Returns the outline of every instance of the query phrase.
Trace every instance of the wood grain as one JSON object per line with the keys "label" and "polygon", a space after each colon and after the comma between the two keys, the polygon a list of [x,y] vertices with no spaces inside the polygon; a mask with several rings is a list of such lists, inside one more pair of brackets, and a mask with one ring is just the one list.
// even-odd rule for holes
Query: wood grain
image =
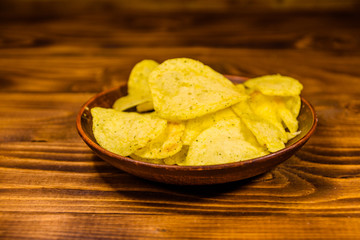
{"label": "wood grain", "polygon": [[[170,1],[161,9],[151,1],[93,1],[15,1],[4,0],[0,5],[0,239],[320,239],[358,239],[360,232],[360,82],[360,20],[357,1],[269,1],[258,10],[263,1],[205,1]],[[315,106],[319,120],[317,130],[306,145],[294,156],[268,173],[243,181],[227,184],[197,187],[178,187],[146,181],[116,169],[94,155],[78,136],[75,127],[75,118],[82,104],[97,92],[126,81],[133,64],[147,57],[158,61],[184,56],[198,59],[222,73],[253,77],[266,74],[279,73],[297,78],[304,84],[303,96]]]}
{"label": "wood grain", "polygon": [[[38,214],[38,219],[32,219],[30,214],[21,216],[14,214],[6,214],[5,217],[21,224],[27,230],[17,231],[20,227],[9,224],[4,225],[11,231],[9,238],[26,239],[32,236],[36,239],[155,239],[206,239],[226,239],[316,239],[314,240],[324,239],[324,234],[337,233],[335,239],[356,239],[357,236],[355,232],[358,228],[358,219],[339,217],[334,222],[334,218],[325,217],[311,218],[306,219],[299,217],[289,217],[285,216],[281,218],[269,216],[261,216],[261,220],[256,216],[220,216],[204,216],[196,218],[186,215],[167,215],[163,216],[151,215],[105,214],[97,214],[97,218],[93,218],[87,214],[73,214],[60,213],[56,214]],[[278,234],[276,238],[271,237],[278,232],[284,232],[283,236]],[[38,233],[42,231],[47,231],[46,237]],[[77,223],[76,227],[73,224],[75,219]]]}
{"label": "wood grain", "polygon": [[0,3],[0,19],[22,19],[33,20],[62,17],[70,17],[85,13],[108,15],[107,14],[136,12],[145,13],[169,13],[180,12],[207,13],[250,12],[261,13],[265,12],[300,11],[345,11],[359,9],[360,5],[357,0],[344,0],[340,1],[330,0],[319,0],[315,1],[309,0],[296,1],[292,0],[258,0],[254,1],[240,0],[227,1],[221,0],[174,0],[170,1],[162,0],[134,0],[130,1],[124,0],[105,0],[101,1],[95,0],[77,0],[76,2],[69,0],[54,0],[50,1],[36,0],[30,0],[26,1],[18,0],[2,0]]}
{"label": "wood grain", "polygon": [[[337,91],[335,80],[350,81],[345,91],[353,91],[352,85],[356,83],[359,70],[355,67],[359,62],[360,35],[358,30],[360,21],[356,13],[335,13],[330,15],[322,13],[297,13],[286,13],[250,14],[181,14],[156,14],[110,15],[80,16],[74,19],[50,19],[37,22],[1,22],[0,43],[0,91],[84,92],[98,92],[104,87],[126,80],[133,65],[144,58],[150,58],[159,61],[174,57],[185,56],[196,58],[205,62],[220,72],[250,76],[273,73],[292,75],[301,79],[308,78],[322,82],[324,78],[331,80],[332,85],[326,85]],[[322,26],[331,26],[336,30],[328,30]],[[324,65],[324,58],[328,59]]]}

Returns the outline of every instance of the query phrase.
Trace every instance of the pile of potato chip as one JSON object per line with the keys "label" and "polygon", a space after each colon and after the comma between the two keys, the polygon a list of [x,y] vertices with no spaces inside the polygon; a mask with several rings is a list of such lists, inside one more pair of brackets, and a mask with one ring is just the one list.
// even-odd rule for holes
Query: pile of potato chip
{"label": "pile of potato chip", "polygon": [[134,159],[153,163],[189,166],[222,164],[246,160],[265,155],[283,149],[287,141],[299,134],[297,117],[299,113],[301,105],[300,93],[303,86],[295,79],[279,75],[271,75],[250,79],[243,84],[235,85],[221,74],[200,62],[189,58],[177,58],[167,60],[160,64],[152,60],[144,60],[135,65],[130,75],[128,83],[128,95],[120,98],[116,101],[111,109],[96,107],[91,109],[93,120],[93,133],[99,145],[110,151],[123,156],[129,156]]}

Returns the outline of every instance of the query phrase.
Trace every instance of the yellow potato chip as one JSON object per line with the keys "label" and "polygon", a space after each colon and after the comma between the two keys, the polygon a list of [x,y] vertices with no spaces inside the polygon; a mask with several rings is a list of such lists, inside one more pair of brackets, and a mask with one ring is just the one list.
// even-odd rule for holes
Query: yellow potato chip
{"label": "yellow potato chip", "polygon": [[127,156],[139,149],[145,146],[154,139],[161,135],[165,130],[167,126],[167,121],[159,118],[159,117],[149,114],[142,114],[116,111],[118,110],[96,107],[91,109],[91,113],[93,118],[93,130],[94,136],[99,145],[108,150],[123,156]]}
{"label": "yellow potato chip", "polygon": [[[268,121],[278,128],[284,135],[285,131],[284,125],[291,133],[295,133],[298,128],[298,122],[295,115],[296,107],[298,106],[293,106],[297,102],[293,101],[297,98],[294,96],[289,97],[269,96],[264,95],[257,91],[252,93],[250,98],[248,102],[253,112],[259,117]],[[288,104],[291,104],[292,109],[289,109],[286,105],[286,99],[288,102]]]}
{"label": "yellow potato chip", "polygon": [[246,94],[246,89],[244,85],[245,84],[239,84],[235,85],[238,91],[242,94]]}
{"label": "yellow potato chip", "polygon": [[260,117],[260,118],[265,119],[270,122],[275,126],[282,132],[285,133],[285,130],[282,124],[282,120],[279,115],[278,112],[278,105],[276,100],[271,96],[267,96],[261,93],[262,92],[255,91],[250,95],[250,99],[248,101],[250,107],[253,113]]}
{"label": "yellow potato chip", "polygon": [[293,133],[297,131],[298,129],[298,122],[296,118],[288,108],[286,108],[285,103],[282,101],[274,101],[276,102],[276,106],[277,112],[279,116],[286,126],[290,132],[291,133]]}
{"label": "yellow potato chip", "polygon": [[263,119],[255,117],[252,117],[248,118],[242,118],[242,119],[246,125],[255,136],[260,144],[266,145],[266,146],[270,152],[275,152],[284,148],[285,148],[285,143],[286,143],[288,139],[286,134],[281,132],[277,127],[273,125],[269,122]]}
{"label": "yellow potato chip", "polygon": [[266,147],[264,145],[260,145],[260,144],[255,136],[246,125],[243,120],[242,121],[240,117],[241,123],[241,130],[243,134],[245,140],[251,144],[255,146],[261,146],[266,152]]}
{"label": "yellow potato chip", "polygon": [[207,165],[222,164],[240,161],[254,158],[268,154],[260,145],[254,145],[247,141],[242,130],[241,122],[239,118],[234,118],[232,119],[224,120],[205,130],[194,140],[190,146],[188,154],[183,165],[195,166],[196,165]]}
{"label": "yellow potato chip", "polygon": [[285,103],[285,105],[292,113],[294,117],[297,117],[299,114],[301,107],[301,100],[300,96],[290,96],[288,97],[281,97]]}
{"label": "yellow potato chip", "polygon": [[237,90],[234,84],[222,75],[214,70],[198,61],[187,58],[168,59],[162,63],[150,74],[149,83],[153,99],[154,109],[164,119],[177,121],[191,119],[197,117],[223,109],[247,98]]}
{"label": "yellow potato chip", "polygon": [[[292,96],[288,97],[281,97],[283,100],[286,108],[291,112],[292,116],[290,116],[287,118],[291,120],[286,120],[286,118],[284,115],[284,113],[282,118],[285,118],[285,120],[283,119],[284,122],[288,122],[288,124],[286,124],[288,127],[290,131],[290,132],[286,133],[288,134],[288,138],[289,140],[300,134],[300,131],[297,131],[298,127],[297,115],[298,116],[299,115],[301,106],[301,100],[300,96]],[[291,121],[297,121],[293,123],[293,125],[295,127],[291,127]]]}
{"label": "yellow potato chip", "polygon": [[277,127],[270,122],[256,115],[251,109],[249,105],[245,102],[241,102],[233,106],[232,107],[234,111],[241,119],[245,124],[249,130],[253,133],[257,140],[260,144],[267,147],[270,152],[274,152],[284,148],[287,141],[288,137],[285,132],[283,132]]}
{"label": "yellow potato chip", "polygon": [[134,154],[138,156],[143,158],[158,159],[166,158],[175,154],[181,150],[183,144],[182,139],[185,127],[184,123],[169,122],[164,132],[156,138],[154,139],[145,146],[135,151]]}
{"label": "yellow potato chip", "polygon": [[157,159],[143,158],[138,156],[134,154],[132,154],[129,156],[133,159],[145,162],[157,164],[165,164],[163,160],[164,159]]}
{"label": "yellow potato chip", "polygon": [[288,140],[289,140],[295,137],[301,133],[301,131],[296,131],[298,132],[289,133],[291,132],[286,132]]}
{"label": "yellow potato chip", "polygon": [[186,158],[188,152],[189,146],[185,145],[183,145],[182,149],[177,153],[175,155],[171,156],[168,157],[163,159],[163,161],[165,164],[172,165],[183,165],[184,162]]}
{"label": "yellow potato chip", "polygon": [[148,101],[144,102],[136,106],[137,113],[138,112],[146,112],[154,110],[153,106],[153,102],[151,101]]}
{"label": "yellow potato chip", "polygon": [[185,145],[190,145],[195,138],[204,130],[215,124],[220,121],[225,119],[237,117],[237,116],[231,108],[228,108],[212,113],[196,118],[187,120],[185,126],[185,130],[183,138],[183,141]]}
{"label": "yellow potato chip", "polygon": [[259,91],[266,95],[285,96],[293,96],[300,95],[301,91],[303,87],[301,83],[297,80],[293,78],[285,76],[277,75],[268,75],[264,76],[247,80],[244,84],[248,88]]}
{"label": "yellow potato chip", "polygon": [[184,162],[186,158],[188,152],[189,146],[185,145],[183,145],[182,149],[177,153],[173,155],[163,159],[144,158],[138,156],[134,154],[131,154],[130,157],[136,160],[142,161],[145,162],[157,164],[176,165],[183,165]]}
{"label": "yellow potato chip", "polygon": [[120,111],[123,111],[134,107],[145,103],[146,102],[150,101],[149,100],[145,98],[140,98],[137,96],[131,95],[127,95],[116,100],[114,104],[113,105],[113,109]]}
{"label": "yellow potato chip", "polygon": [[148,82],[149,75],[159,64],[152,60],[143,60],[135,65],[130,74],[128,85],[128,95],[117,99],[113,105],[113,108],[120,111],[124,111],[125,110],[147,102],[151,102],[152,100],[151,94]]}
{"label": "yellow potato chip", "polygon": [[148,79],[151,72],[159,65],[156,61],[150,60],[142,60],[142,61],[136,64],[132,70],[129,77],[128,86],[128,94],[131,95],[139,96],[139,97],[151,99],[151,94],[148,82]]}

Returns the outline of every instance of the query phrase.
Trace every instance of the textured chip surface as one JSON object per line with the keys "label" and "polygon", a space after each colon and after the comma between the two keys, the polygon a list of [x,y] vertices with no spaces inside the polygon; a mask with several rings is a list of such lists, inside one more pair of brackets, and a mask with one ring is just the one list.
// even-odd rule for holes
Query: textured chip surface
{"label": "textured chip surface", "polygon": [[143,158],[158,159],[166,158],[176,154],[181,150],[183,144],[182,139],[185,127],[184,123],[180,122],[181,123],[168,122],[167,126],[164,132],[145,146],[133,153],[138,156]]}
{"label": "textured chip surface", "polygon": [[130,74],[128,82],[128,95],[117,99],[113,105],[114,109],[121,111],[131,108],[143,103],[152,101],[151,93],[149,88],[148,79],[150,74],[159,64],[152,60],[143,60],[136,64],[133,68]]}
{"label": "textured chip surface", "polygon": [[164,163],[170,165],[184,165],[185,160],[188,152],[189,146],[187,145],[183,145],[182,149],[177,153],[176,154],[169,157],[163,159]]}
{"label": "textured chip surface", "polygon": [[91,113],[93,118],[93,130],[94,136],[99,145],[108,150],[123,156],[128,156],[137,150],[143,147],[164,132],[167,126],[167,121],[159,118],[152,114],[140,114],[132,112],[122,112],[112,109],[96,107],[91,109]]}
{"label": "textured chip surface", "polygon": [[148,82],[148,79],[151,72],[160,64],[153,60],[142,60],[142,61],[136,64],[132,70],[129,77],[128,86],[128,94],[131,95],[136,95],[140,97],[149,98],[151,99],[151,94]]}
{"label": "textured chip surface", "polygon": [[190,146],[188,154],[183,165],[195,166],[198,165],[209,165],[222,164],[240,161],[255,158],[267,154],[267,152],[259,145],[255,143],[255,145],[245,139],[247,139],[247,137],[242,129],[244,127],[239,118],[224,120],[205,130],[196,138]]}
{"label": "textured chip surface", "polygon": [[128,96],[121,97],[116,100],[113,105],[113,109],[120,111],[123,111],[134,107],[145,103],[149,101],[147,98],[144,98],[133,95],[126,95]]}
{"label": "textured chip surface", "polygon": [[243,102],[232,106],[232,107],[235,112],[241,119],[245,124],[249,130],[253,133],[260,145],[265,146],[271,152],[275,152],[279,150],[284,148],[288,138],[287,134],[276,126],[266,119],[262,118],[255,114],[247,102]]}
{"label": "textured chip surface", "polygon": [[204,130],[215,124],[220,121],[226,119],[237,117],[237,116],[231,108],[226,108],[213,113],[207,114],[203,116],[197,118],[191,119],[186,121],[184,134],[183,141],[185,145],[190,145],[197,136]]}
{"label": "textured chip surface", "polygon": [[251,79],[244,82],[244,85],[248,88],[259,91],[266,95],[279,96],[294,96],[299,95],[303,87],[301,83],[297,80],[293,78],[287,76],[275,75],[268,75]]}
{"label": "textured chip surface", "polygon": [[149,85],[151,90],[155,111],[164,119],[177,121],[190,119],[220,110],[230,106],[246,98],[246,96],[238,91],[233,83],[216,71],[196,60],[185,58],[178,58],[164,61],[150,74],[149,81]]}

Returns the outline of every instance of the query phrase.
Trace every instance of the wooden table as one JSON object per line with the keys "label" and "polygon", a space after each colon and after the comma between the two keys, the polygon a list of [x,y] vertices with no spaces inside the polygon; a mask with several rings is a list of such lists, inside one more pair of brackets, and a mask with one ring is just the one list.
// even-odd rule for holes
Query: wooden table
{"label": "wooden table", "polygon": [[[357,1],[346,1],[340,10],[332,5],[327,8],[320,4],[316,9],[305,8],[300,3],[293,8],[267,8],[260,10],[255,6],[240,4],[235,1],[210,1],[208,5],[203,1],[182,5],[178,0],[174,6],[169,3],[160,8],[150,1],[135,1],[136,5],[125,5],[126,1],[33,1],[16,1],[4,0],[0,6],[0,239],[360,239],[360,16]],[[222,73],[253,77],[261,75],[278,73],[299,79],[305,87],[301,94],[315,106],[319,120],[317,130],[308,143],[294,156],[268,173],[248,180],[215,186],[181,187],[151,182],[132,176],[113,167],[96,157],[80,138],[75,127],[75,118],[82,104],[96,93],[126,81],[133,65],[143,59],[163,60],[175,57],[188,57],[198,59]]]}

